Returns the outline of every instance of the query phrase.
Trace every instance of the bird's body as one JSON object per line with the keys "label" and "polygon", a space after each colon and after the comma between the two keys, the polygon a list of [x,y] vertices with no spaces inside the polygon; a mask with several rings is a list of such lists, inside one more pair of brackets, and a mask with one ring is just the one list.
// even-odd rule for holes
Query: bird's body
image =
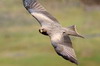
{"label": "bird's body", "polygon": [[41,34],[49,36],[51,40],[51,42],[54,48],[58,55],[62,56],[63,58],[72,62],[73,63],[78,64],[74,50],[72,46],[72,43],[69,37],[69,35],[81,37],[83,37],[77,33],[75,27],[76,26],[71,26],[66,28],[62,27],[58,21],[46,11],[46,9],[36,0],[23,0],[24,7],[29,11],[29,14],[30,12],[32,16],[40,23],[41,27],[39,30],[39,31]]}

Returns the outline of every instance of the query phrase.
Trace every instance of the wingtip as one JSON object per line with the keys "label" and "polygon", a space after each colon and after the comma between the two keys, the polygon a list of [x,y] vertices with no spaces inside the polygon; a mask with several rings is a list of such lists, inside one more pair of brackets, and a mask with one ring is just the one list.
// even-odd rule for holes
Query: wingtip
{"label": "wingtip", "polygon": [[72,57],[68,60],[71,62],[77,65],[78,65],[78,61]]}
{"label": "wingtip", "polygon": [[76,60],[74,63],[74,64],[78,65],[79,64]]}
{"label": "wingtip", "polygon": [[77,60],[78,59],[76,59],[72,57],[63,56],[61,55],[63,58],[77,65],[79,64]]}

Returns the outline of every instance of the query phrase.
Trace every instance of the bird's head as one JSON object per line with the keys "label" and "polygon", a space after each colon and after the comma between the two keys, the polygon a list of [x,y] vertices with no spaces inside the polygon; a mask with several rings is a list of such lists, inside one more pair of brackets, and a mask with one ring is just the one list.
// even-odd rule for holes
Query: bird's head
{"label": "bird's head", "polygon": [[41,28],[40,27],[39,32],[44,35],[48,35],[47,30],[45,28]]}

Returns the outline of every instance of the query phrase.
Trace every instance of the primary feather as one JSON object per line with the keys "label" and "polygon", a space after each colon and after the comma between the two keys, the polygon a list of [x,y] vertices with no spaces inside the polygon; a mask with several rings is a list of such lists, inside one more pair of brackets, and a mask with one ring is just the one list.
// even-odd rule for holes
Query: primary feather
{"label": "primary feather", "polygon": [[35,17],[39,22],[42,26],[45,22],[47,23],[48,22],[58,22],[55,18],[48,13],[45,8],[41,5],[40,4],[37,0],[23,0],[24,7],[28,10],[29,13],[31,13],[31,15]]}
{"label": "primary feather", "polygon": [[72,46],[72,43],[69,37],[69,36],[64,33],[62,34],[58,34],[57,36],[57,34],[51,37],[51,40],[56,52],[58,53],[56,54],[58,54],[63,57],[63,58],[72,62],[76,64],[78,64],[74,50]]}

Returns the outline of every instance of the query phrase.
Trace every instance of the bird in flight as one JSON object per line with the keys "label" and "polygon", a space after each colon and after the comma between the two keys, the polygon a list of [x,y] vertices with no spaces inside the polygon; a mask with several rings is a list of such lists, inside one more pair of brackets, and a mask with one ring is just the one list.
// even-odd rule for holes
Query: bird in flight
{"label": "bird in flight", "polygon": [[76,31],[76,27],[75,25],[68,27],[62,27],[58,21],[57,22],[56,18],[54,18],[51,14],[47,12],[45,8],[36,0],[23,0],[23,4],[24,6],[33,17],[38,21],[41,26],[41,28],[39,30],[40,33],[42,34],[50,37],[52,46],[53,46],[57,54],[61,56],[65,59],[68,60],[73,63],[78,64],[76,56],[74,50],[72,46],[72,44],[71,40],[69,36],[72,35],[70,36],[75,36],[83,38],[83,36],[82,36]]}

